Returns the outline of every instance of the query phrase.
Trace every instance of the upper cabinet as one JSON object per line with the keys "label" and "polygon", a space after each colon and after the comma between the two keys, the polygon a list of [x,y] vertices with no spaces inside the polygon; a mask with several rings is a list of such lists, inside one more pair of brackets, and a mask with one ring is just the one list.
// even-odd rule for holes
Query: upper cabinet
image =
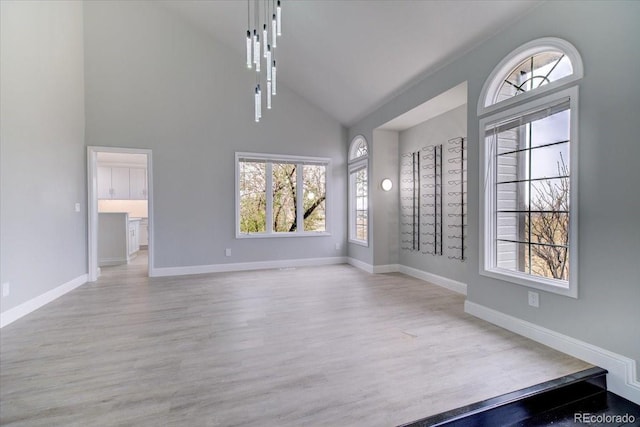
{"label": "upper cabinet", "polygon": [[147,184],[146,169],[142,168],[116,167],[106,166],[102,165],[97,167],[97,175],[98,199],[131,200],[147,200]]}
{"label": "upper cabinet", "polygon": [[140,168],[129,168],[129,185],[130,199],[143,200],[147,200],[147,176],[146,169]]}

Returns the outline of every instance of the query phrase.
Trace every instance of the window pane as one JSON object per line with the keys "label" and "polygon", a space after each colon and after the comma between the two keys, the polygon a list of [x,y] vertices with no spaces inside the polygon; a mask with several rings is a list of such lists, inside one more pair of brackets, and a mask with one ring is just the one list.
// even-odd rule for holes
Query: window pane
{"label": "window pane", "polygon": [[569,143],[565,143],[550,146],[534,148],[531,151],[531,179],[550,178],[565,176],[569,175]]}
{"label": "window pane", "polygon": [[239,161],[240,207],[240,233],[262,233],[266,231],[266,165],[262,162],[253,162]]}
{"label": "window pane", "polygon": [[303,177],[304,185],[303,189],[304,227],[304,231],[326,231],[326,167],[318,165],[303,165]]}
{"label": "window pane", "polygon": [[531,274],[551,279],[568,280],[569,274],[569,252],[567,248],[538,245],[530,245],[531,257]]}
{"label": "window pane", "polygon": [[352,237],[358,240],[367,241],[368,237],[368,210],[367,169],[364,168],[352,173],[352,180],[354,187],[352,190],[354,199],[353,208],[356,212],[353,212],[353,219],[354,223],[350,226],[354,234]]}
{"label": "window pane", "polygon": [[496,127],[493,134],[487,132],[487,143],[497,144],[494,156],[496,169],[495,174],[495,224],[496,228],[495,243],[496,267],[532,275],[561,280],[568,280],[569,206],[570,191],[569,164],[569,108],[559,104],[528,114],[528,119],[518,126],[518,117],[514,117]]}
{"label": "window pane", "polygon": [[569,209],[569,178],[558,178],[531,182],[531,196],[530,201],[531,209],[535,211],[552,211],[566,213]]}
{"label": "window pane", "polygon": [[519,64],[506,76],[495,97],[494,103],[531,91],[573,73],[571,61],[563,53],[556,51],[548,51],[536,54],[527,58]]}
{"label": "window pane", "polygon": [[274,163],[272,166],[272,183],[273,205],[273,232],[295,232],[297,227],[296,191],[297,183],[296,171],[297,167],[295,164],[278,164]]}
{"label": "window pane", "polygon": [[535,121],[531,122],[531,132],[533,137],[531,143],[532,147],[563,141],[568,141],[570,138],[570,113],[568,109]]}

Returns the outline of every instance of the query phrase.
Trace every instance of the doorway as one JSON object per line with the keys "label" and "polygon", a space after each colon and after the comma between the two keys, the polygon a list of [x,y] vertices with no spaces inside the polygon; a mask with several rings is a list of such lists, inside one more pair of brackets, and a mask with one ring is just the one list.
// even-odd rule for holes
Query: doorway
{"label": "doorway", "polygon": [[142,149],[87,146],[88,208],[88,281],[96,281],[100,275],[100,267],[142,262],[148,258],[147,267],[147,276],[152,276],[154,262],[153,227],[153,191],[152,150]]}

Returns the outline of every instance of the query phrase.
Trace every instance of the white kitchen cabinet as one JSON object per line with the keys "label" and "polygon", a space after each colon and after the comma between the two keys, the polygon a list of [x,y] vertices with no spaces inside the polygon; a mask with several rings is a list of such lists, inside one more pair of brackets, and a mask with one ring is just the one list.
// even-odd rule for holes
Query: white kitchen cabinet
{"label": "white kitchen cabinet", "polygon": [[111,199],[111,167],[99,166],[97,168],[97,185],[98,199]]}
{"label": "white kitchen cabinet", "polygon": [[146,169],[142,168],[129,168],[129,179],[130,199],[137,200],[147,200],[147,176]]}
{"label": "white kitchen cabinet", "polygon": [[139,251],[140,247],[139,237],[140,223],[140,219],[136,219],[134,220],[129,220],[128,248],[128,253],[129,257],[135,253]]}
{"label": "white kitchen cabinet", "polygon": [[97,167],[97,175],[98,199],[131,200],[147,200],[147,172],[145,168],[115,167],[102,165]]}
{"label": "white kitchen cabinet", "polygon": [[139,243],[141,247],[144,246],[148,246],[148,218],[143,218],[140,222],[139,239]]}
{"label": "white kitchen cabinet", "polygon": [[130,181],[129,172],[129,168],[123,167],[111,167],[111,177],[112,199],[121,200],[126,200],[130,198],[129,181]]}

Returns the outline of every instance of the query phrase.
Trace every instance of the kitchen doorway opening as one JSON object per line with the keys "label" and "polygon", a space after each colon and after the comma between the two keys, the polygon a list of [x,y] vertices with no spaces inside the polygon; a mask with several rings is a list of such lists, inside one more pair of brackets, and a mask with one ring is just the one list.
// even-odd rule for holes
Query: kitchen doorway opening
{"label": "kitchen doorway opening", "polygon": [[153,191],[152,150],[142,149],[87,146],[88,208],[88,281],[92,282],[98,279],[102,267],[123,266],[140,266],[146,263],[148,277],[153,276],[154,257],[153,232]]}

